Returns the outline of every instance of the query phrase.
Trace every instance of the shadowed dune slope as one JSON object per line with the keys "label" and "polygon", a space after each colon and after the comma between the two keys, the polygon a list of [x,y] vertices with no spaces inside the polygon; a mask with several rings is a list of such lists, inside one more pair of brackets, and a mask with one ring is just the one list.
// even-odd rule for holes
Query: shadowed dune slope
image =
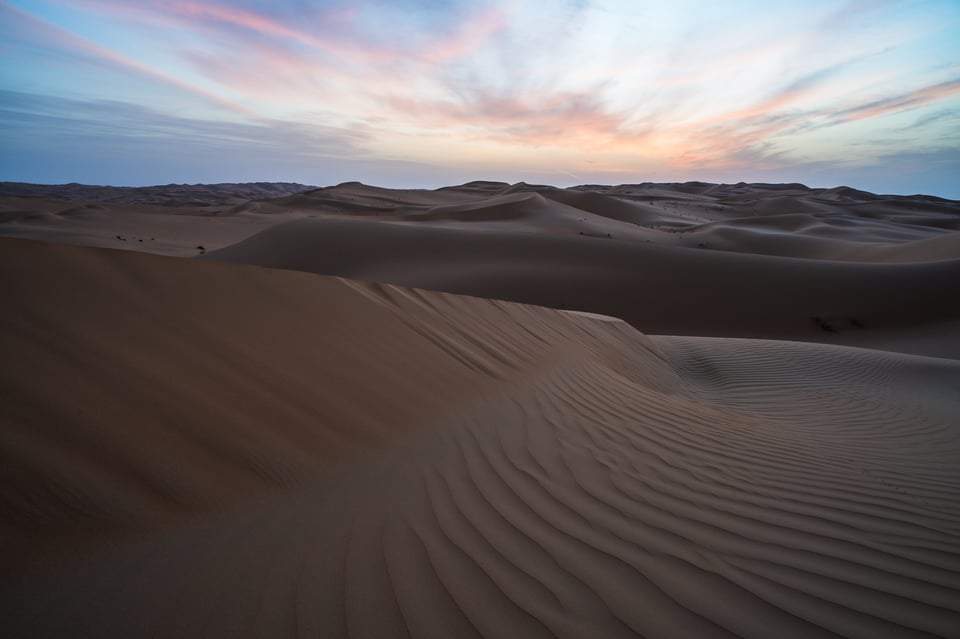
{"label": "shadowed dune slope", "polygon": [[960,627],[960,362],[828,345],[746,339],[645,336],[621,321],[518,304],[246,266],[0,239],[0,279],[6,308],[0,319],[2,458],[0,636],[13,637],[173,637],[865,637],[949,637]]}
{"label": "shadowed dune slope", "polygon": [[960,259],[886,264],[806,260],[719,251],[699,250],[606,238],[518,232],[503,228],[476,230],[348,218],[311,218],[276,226],[242,242],[207,255],[205,259],[239,262],[290,269],[606,314],[624,319],[645,333],[792,339],[875,347],[937,356],[960,357],[960,296],[956,295],[956,284],[960,279]]}
{"label": "shadowed dune slope", "polygon": [[523,183],[474,182],[437,189],[390,189],[349,182],[313,190],[301,185],[277,184],[162,186],[133,189],[76,185],[56,186],[0,183],[0,235],[182,256],[196,256],[199,248],[222,248],[271,226],[301,217],[360,218],[475,231],[512,230],[517,232],[605,238],[691,249],[868,263],[935,261],[960,257],[960,202],[925,196],[876,195],[845,187],[812,189],[800,184],[713,184],[698,182],[658,184],[586,185],[564,189]]}

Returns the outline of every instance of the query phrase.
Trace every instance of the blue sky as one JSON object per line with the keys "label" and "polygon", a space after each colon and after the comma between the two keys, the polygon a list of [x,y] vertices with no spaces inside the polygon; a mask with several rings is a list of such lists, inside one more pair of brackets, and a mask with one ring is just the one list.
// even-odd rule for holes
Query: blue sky
{"label": "blue sky", "polygon": [[538,182],[560,185],[654,181],[798,181],[814,186],[849,185],[883,193],[926,193],[960,199],[960,3],[955,0],[764,1],[443,1],[172,1],[162,0],[0,1],[0,180],[141,185],[173,182],[292,181],[324,185],[353,179],[384,186],[433,187],[476,179]]}

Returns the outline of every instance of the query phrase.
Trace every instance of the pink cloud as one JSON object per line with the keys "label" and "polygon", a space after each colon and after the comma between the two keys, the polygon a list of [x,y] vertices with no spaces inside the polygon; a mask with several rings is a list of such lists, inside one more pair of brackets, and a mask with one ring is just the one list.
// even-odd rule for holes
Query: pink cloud
{"label": "pink cloud", "polygon": [[431,127],[455,127],[467,130],[476,137],[535,146],[577,146],[597,148],[619,143],[639,141],[642,136],[623,130],[627,115],[609,110],[598,98],[599,90],[578,91],[530,93],[507,97],[479,94],[460,102],[445,100],[427,100],[395,95],[386,98],[385,103],[392,114]]}
{"label": "pink cloud", "polygon": [[95,62],[121,68],[140,76],[166,85],[200,98],[209,103],[245,116],[259,117],[259,114],[245,106],[185,81],[175,76],[145,64],[53,24],[24,10],[7,3],[2,3],[5,8],[13,13],[14,17],[23,22],[25,28],[36,34],[38,39],[56,48],[62,48],[78,53]]}
{"label": "pink cloud", "polygon": [[872,118],[917,108],[945,98],[960,94],[960,79],[918,89],[914,91],[847,108],[833,114],[836,121],[841,122],[860,120]]}
{"label": "pink cloud", "polygon": [[693,123],[686,131],[675,131],[671,162],[681,167],[691,167],[701,165],[720,166],[736,164],[736,152],[761,147],[777,136],[810,125],[819,128],[837,125],[852,121],[873,118],[924,106],[936,101],[960,94],[960,79],[837,110],[822,107],[794,108],[811,88],[800,83],[746,108],[722,113]]}
{"label": "pink cloud", "polygon": [[[749,151],[758,158],[771,143],[804,128],[832,126],[923,106],[960,93],[960,79],[864,103],[825,107],[816,100],[836,86],[829,69],[800,78],[789,85],[717,113],[723,93],[697,94],[698,87],[716,87],[717,78],[732,78],[758,60],[782,57],[805,41],[800,36],[766,40],[746,51],[736,44],[703,62],[679,59],[674,75],[634,81],[633,95],[644,94],[652,99],[614,108],[605,97],[613,83],[582,90],[531,90],[531,86],[550,86],[557,64],[542,66],[540,76],[518,63],[519,70],[476,64],[468,57],[494,43],[505,59],[538,60],[529,41],[496,38],[508,27],[508,15],[501,9],[475,10],[441,32],[417,32],[386,39],[355,10],[333,9],[299,22],[219,1],[189,0],[149,3],[136,0],[87,0],[84,6],[97,8],[105,17],[154,35],[178,30],[179,38],[155,40],[195,71],[234,94],[276,105],[284,111],[335,112],[339,120],[373,123],[388,135],[457,135],[463,138],[537,147],[563,147],[587,154],[653,159],[671,167],[732,166]],[[43,40],[191,94],[237,113],[257,117],[250,108],[15,8],[45,34]],[[632,80],[622,77],[651,64],[630,62],[603,68],[603,76],[617,78],[620,89]],[[489,85],[457,83],[447,71],[451,61],[463,62],[455,68],[484,77],[496,75]],[[840,95],[855,95],[856,88],[844,87]],[[728,95],[747,95],[734,87]]]}
{"label": "pink cloud", "polygon": [[156,29],[158,25],[169,25],[182,33],[199,35],[198,45],[191,45],[189,39],[179,40],[172,52],[218,85],[261,101],[277,103],[287,100],[296,105],[332,102],[371,106],[383,92],[407,90],[415,81],[439,89],[438,81],[429,74],[437,65],[469,55],[486,44],[507,23],[503,10],[474,10],[449,31],[428,34],[426,38],[383,38],[367,32],[368,25],[358,23],[361,17],[355,9],[329,8],[308,21],[310,28],[259,12],[223,3],[190,0],[152,3],[128,3],[115,0],[91,0],[93,7],[106,17],[136,22],[138,28]]}
{"label": "pink cloud", "polygon": [[[189,18],[183,25],[188,28],[205,23],[225,23],[264,35],[302,44],[315,49],[350,59],[359,59],[371,62],[383,61],[390,55],[390,51],[369,47],[363,47],[333,38],[320,36],[315,33],[291,27],[282,22],[264,15],[233,7],[210,3],[184,2],[177,2],[166,5],[172,15]],[[342,23],[349,14],[337,13],[329,13],[324,16],[324,20],[335,24]]]}
{"label": "pink cloud", "polygon": [[477,94],[462,101],[417,99],[402,95],[392,95],[386,101],[387,111],[405,121],[440,130],[456,130],[462,136],[532,146],[567,147],[588,154],[616,154],[623,158],[633,156],[638,162],[645,159],[676,170],[718,168],[759,167],[766,157],[771,168],[781,163],[768,151],[771,141],[812,124],[816,126],[834,126],[850,120],[874,117],[917,107],[960,94],[960,79],[837,111],[811,105],[798,109],[816,88],[819,83],[815,74],[808,79],[802,79],[754,104],[690,123],[672,122],[667,118],[649,116],[639,127],[629,111],[611,110],[602,102],[602,89],[579,92],[531,93],[507,96]]}
{"label": "pink cloud", "polygon": [[[343,7],[327,9],[309,21],[313,28],[307,29],[300,25],[291,25],[272,16],[227,4],[212,2],[183,1],[152,3],[138,5],[114,0],[93,0],[93,5],[109,16],[121,16],[154,25],[158,19],[168,21],[185,30],[201,30],[223,36],[217,29],[222,25],[230,25],[260,36],[272,38],[279,47],[295,43],[335,57],[341,62],[381,65],[406,61],[435,63],[448,61],[469,54],[485,44],[492,35],[506,25],[505,13],[500,9],[477,10],[462,21],[462,27],[451,33],[440,34],[428,40],[416,49],[402,44],[410,40],[382,39],[365,32],[365,25],[356,23],[360,13],[355,8]],[[241,42],[249,41],[236,33],[230,35]]]}
{"label": "pink cloud", "polygon": [[466,21],[465,26],[453,33],[438,38],[429,44],[421,51],[416,54],[417,58],[423,61],[437,63],[448,61],[468,55],[485,45],[492,36],[502,30],[506,25],[506,14],[501,8],[494,8],[477,14]]}

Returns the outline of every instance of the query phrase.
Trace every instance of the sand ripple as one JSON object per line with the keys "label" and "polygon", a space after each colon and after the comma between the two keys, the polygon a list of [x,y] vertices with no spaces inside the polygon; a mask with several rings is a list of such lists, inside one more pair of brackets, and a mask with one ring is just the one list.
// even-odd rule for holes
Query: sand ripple
{"label": "sand ripple", "polygon": [[[0,633],[9,637],[249,636],[402,637],[907,637],[956,636],[960,623],[960,362],[819,344],[726,338],[648,337],[621,322],[523,305],[260,269],[196,262],[177,267],[192,283],[185,294],[163,275],[169,260],[144,256],[98,256],[97,277],[82,275],[91,249],[70,249],[75,288],[123,265],[138,277],[113,279],[117,293],[148,285],[153,296],[135,299],[149,316],[204,291],[221,290],[216,303],[268,294],[274,311],[263,311],[249,334],[282,330],[289,299],[323,295],[336,306],[306,307],[298,343],[316,355],[354,346],[358,357],[311,370],[313,384],[285,391],[300,408],[281,413],[285,423],[243,423],[246,430],[303,428],[305,441],[365,432],[374,445],[339,452],[335,459],[316,451],[231,454],[232,412],[197,436],[196,447],[262,488],[210,499],[212,479],[192,471],[180,490],[208,496],[204,507],[161,522],[148,518],[140,531],[64,555],[60,562],[22,566],[3,583]],[[356,404],[323,389],[344,373],[378,386],[366,388],[368,403],[411,393],[420,378],[436,391],[416,399],[429,409],[403,415],[418,425],[385,437]],[[70,492],[34,496],[36,509],[71,508],[95,528],[113,524],[84,503],[84,489],[101,484],[74,482]],[[206,392],[244,384],[245,369],[209,369],[191,382]],[[63,428],[117,447],[127,432],[67,421]],[[174,366],[183,352],[152,351],[150,362],[130,352],[127,375],[153,365]],[[245,351],[267,371],[283,365],[266,349],[246,342]],[[39,301],[17,298],[38,324],[50,320]],[[168,458],[161,467],[174,479],[193,458]],[[72,347],[80,354],[101,344],[80,332]],[[156,455],[165,456],[162,425],[150,431]],[[212,348],[182,333],[192,349]],[[390,422],[390,411],[375,413],[381,426]],[[118,475],[112,486],[129,486],[130,478]],[[105,330],[121,320],[104,313]],[[348,332],[346,327],[362,321],[367,330]]]}

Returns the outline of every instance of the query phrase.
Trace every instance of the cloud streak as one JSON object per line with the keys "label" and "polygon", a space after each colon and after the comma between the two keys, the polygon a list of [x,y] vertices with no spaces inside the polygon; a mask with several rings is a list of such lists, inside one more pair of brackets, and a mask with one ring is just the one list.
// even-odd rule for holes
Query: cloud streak
{"label": "cloud streak", "polygon": [[960,78],[918,89],[897,95],[884,97],[877,100],[838,111],[833,116],[835,123],[881,117],[886,115],[915,109],[949,97],[960,95]]}
{"label": "cloud streak", "polygon": [[[919,0],[910,10],[892,2],[849,2],[835,9],[791,1],[775,8],[732,3],[725,12],[701,0],[678,0],[668,5],[586,0],[544,10],[542,4],[487,1],[396,2],[331,0],[323,3],[185,0],[0,1],[8,49],[25,65],[19,79],[0,89],[104,105],[131,125],[139,117],[154,139],[223,139],[240,153],[265,147],[331,149],[339,145],[347,158],[392,161],[412,157],[427,164],[469,166],[469,157],[500,158],[504,167],[536,166],[545,173],[581,175],[584,164],[626,174],[659,166],[695,175],[718,170],[766,171],[770,168],[808,165],[811,152],[840,166],[858,153],[884,157],[939,148],[956,138],[960,105],[960,55],[949,34],[960,27],[960,14],[946,0]],[[81,65],[91,78],[90,91],[70,73]],[[92,125],[75,120],[73,125],[89,133]],[[912,126],[913,136],[889,128]],[[164,112],[174,119],[159,127]]]}
{"label": "cloud streak", "polygon": [[6,131],[38,136],[51,134],[84,137],[102,136],[117,140],[122,138],[141,139],[189,140],[193,146],[210,145],[239,151],[251,147],[304,157],[343,157],[357,155],[368,136],[365,132],[298,122],[258,118],[256,122],[236,122],[209,120],[175,115],[135,104],[111,100],[85,101],[0,90],[0,109]]}
{"label": "cloud streak", "polygon": [[3,1],[0,6],[6,20],[15,28],[22,28],[39,40],[46,42],[52,47],[61,48],[73,54],[77,54],[92,62],[111,67],[118,67],[139,76],[145,77],[168,86],[178,91],[188,93],[218,107],[246,116],[258,116],[256,112],[211,90],[187,82],[173,74],[150,66],[130,57],[71,32]]}

